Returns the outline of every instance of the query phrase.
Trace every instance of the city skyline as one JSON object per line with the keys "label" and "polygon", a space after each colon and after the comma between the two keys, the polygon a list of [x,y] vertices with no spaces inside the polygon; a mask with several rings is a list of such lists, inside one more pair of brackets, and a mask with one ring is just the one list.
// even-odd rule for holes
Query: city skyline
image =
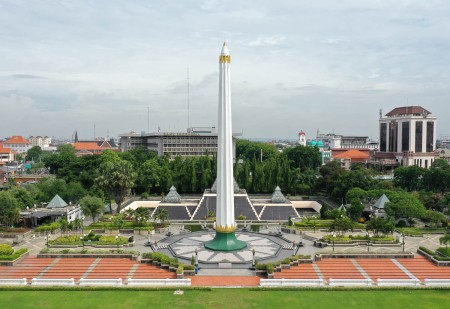
{"label": "city skyline", "polygon": [[0,5],[0,51],[4,58],[0,66],[0,106],[2,113],[0,138],[15,135],[45,135],[57,137],[70,137],[76,129],[82,139],[92,139],[95,135],[116,137],[119,133],[148,131],[147,107],[150,111],[149,131],[185,131],[188,126],[187,105],[187,69],[190,77],[190,126],[216,126],[218,73],[216,49],[225,38],[233,54],[233,115],[234,131],[243,133],[244,138],[295,138],[300,130],[305,131],[310,139],[317,132],[368,136],[377,140],[379,109],[385,114],[397,106],[420,105],[438,117],[437,135],[450,134],[450,124],[442,120],[448,112],[450,76],[448,72],[450,57],[447,52],[450,42],[446,34],[450,26],[448,19],[450,4],[444,1],[419,2],[415,1],[378,1],[374,3],[324,1],[320,4],[303,1],[268,2],[210,1],[185,1],[181,3],[100,1],[90,3],[86,1],[35,2],[1,0]]}

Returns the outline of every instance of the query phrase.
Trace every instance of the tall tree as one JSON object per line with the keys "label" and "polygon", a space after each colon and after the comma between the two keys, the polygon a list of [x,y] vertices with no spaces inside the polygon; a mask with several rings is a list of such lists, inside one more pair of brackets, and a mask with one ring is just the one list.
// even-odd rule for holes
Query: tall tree
{"label": "tall tree", "polygon": [[86,196],[80,200],[80,205],[82,210],[84,214],[91,217],[93,221],[94,222],[95,222],[97,217],[101,214],[103,213],[104,207],[104,203],[102,199],[100,198],[88,195]]}
{"label": "tall tree", "polygon": [[418,166],[402,167],[395,168],[394,173],[394,183],[395,185],[404,189],[408,191],[420,190],[421,180],[426,170]]}
{"label": "tall tree", "polygon": [[11,226],[18,222],[20,216],[19,209],[19,205],[17,201],[11,193],[7,191],[0,191],[0,222],[6,225]]}
{"label": "tall tree", "polygon": [[134,185],[136,177],[136,174],[131,163],[122,159],[117,161],[106,161],[100,165],[101,176],[96,179],[97,184],[105,190],[109,195],[113,197],[117,205],[116,213],[120,213],[121,205],[125,198],[127,194],[129,194],[130,190]]}
{"label": "tall tree", "polygon": [[27,153],[26,160],[28,161],[32,161],[36,162],[41,158],[42,154],[42,150],[40,146],[34,146],[28,150]]}

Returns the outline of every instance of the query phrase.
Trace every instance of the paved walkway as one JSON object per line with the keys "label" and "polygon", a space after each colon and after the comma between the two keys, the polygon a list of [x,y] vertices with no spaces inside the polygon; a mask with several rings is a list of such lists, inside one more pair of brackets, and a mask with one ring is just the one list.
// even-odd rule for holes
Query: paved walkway
{"label": "paved walkway", "polygon": [[191,278],[191,282],[192,286],[198,286],[219,287],[240,287],[255,286],[259,286],[260,277],[255,276],[195,276]]}

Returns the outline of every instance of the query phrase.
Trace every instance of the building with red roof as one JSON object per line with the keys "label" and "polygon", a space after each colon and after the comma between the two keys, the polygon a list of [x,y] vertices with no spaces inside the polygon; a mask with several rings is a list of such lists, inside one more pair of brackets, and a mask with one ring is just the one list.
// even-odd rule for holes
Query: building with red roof
{"label": "building with red roof", "polygon": [[118,147],[113,143],[106,140],[101,140],[103,141],[79,141],[72,143],[73,147],[74,147],[76,152],[76,156],[80,157],[81,156],[99,154],[103,153],[104,150],[107,150],[118,151]]}
{"label": "building with red roof", "polygon": [[3,164],[13,161],[14,161],[14,151],[10,148],[5,148],[3,142],[0,142],[0,165]]}
{"label": "building with red roof", "polygon": [[370,151],[367,149],[332,149],[332,160],[336,160],[340,161],[343,168],[350,169],[351,165],[354,163],[362,163],[366,164],[369,161],[370,157]]}
{"label": "building with red roof", "polygon": [[32,146],[30,142],[23,137],[21,136],[13,136],[9,138],[2,145],[6,148],[11,148],[14,152],[19,153],[24,153],[28,151]]}

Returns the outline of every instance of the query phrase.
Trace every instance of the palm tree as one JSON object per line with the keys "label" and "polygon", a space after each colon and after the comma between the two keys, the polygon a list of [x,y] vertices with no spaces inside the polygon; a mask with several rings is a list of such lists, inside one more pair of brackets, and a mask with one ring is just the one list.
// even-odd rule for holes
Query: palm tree
{"label": "palm tree", "polygon": [[69,224],[67,220],[68,219],[63,218],[59,221],[61,231],[61,235],[68,230],[69,226]]}
{"label": "palm tree", "polygon": [[101,176],[96,178],[96,182],[100,187],[104,189],[107,195],[114,197],[117,207],[116,211],[119,215],[121,209],[121,205],[124,200],[126,195],[129,194],[131,188],[134,186],[136,177],[137,176],[132,164],[128,161],[120,159],[116,161],[106,161],[100,165]]}
{"label": "palm tree", "polygon": [[73,221],[73,226],[77,231],[82,228],[82,224],[83,224],[81,219],[77,218]]}
{"label": "palm tree", "polygon": [[450,234],[447,234],[439,238],[440,243],[441,245],[445,244],[446,246],[446,248],[448,248],[448,244],[450,241]]}
{"label": "palm tree", "polygon": [[138,207],[134,212],[134,216],[136,221],[139,226],[143,226],[150,218],[150,213],[148,208],[140,207]]}
{"label": "palm tree", "polygon": [[163,208],[158,208],[157,212],[154,214],[154,218],[160,221],[162,225],[164,225],[166,220],[170,219],[169,218],[169,215],[167,210]]}
{"label": "palm tree", "polygon": [[133,208],[129,208],[127,209],[123,212],[125,216],[127,219],[131,219],[131,218],[135,217],[136,213],[136,210],[132,209]]}

